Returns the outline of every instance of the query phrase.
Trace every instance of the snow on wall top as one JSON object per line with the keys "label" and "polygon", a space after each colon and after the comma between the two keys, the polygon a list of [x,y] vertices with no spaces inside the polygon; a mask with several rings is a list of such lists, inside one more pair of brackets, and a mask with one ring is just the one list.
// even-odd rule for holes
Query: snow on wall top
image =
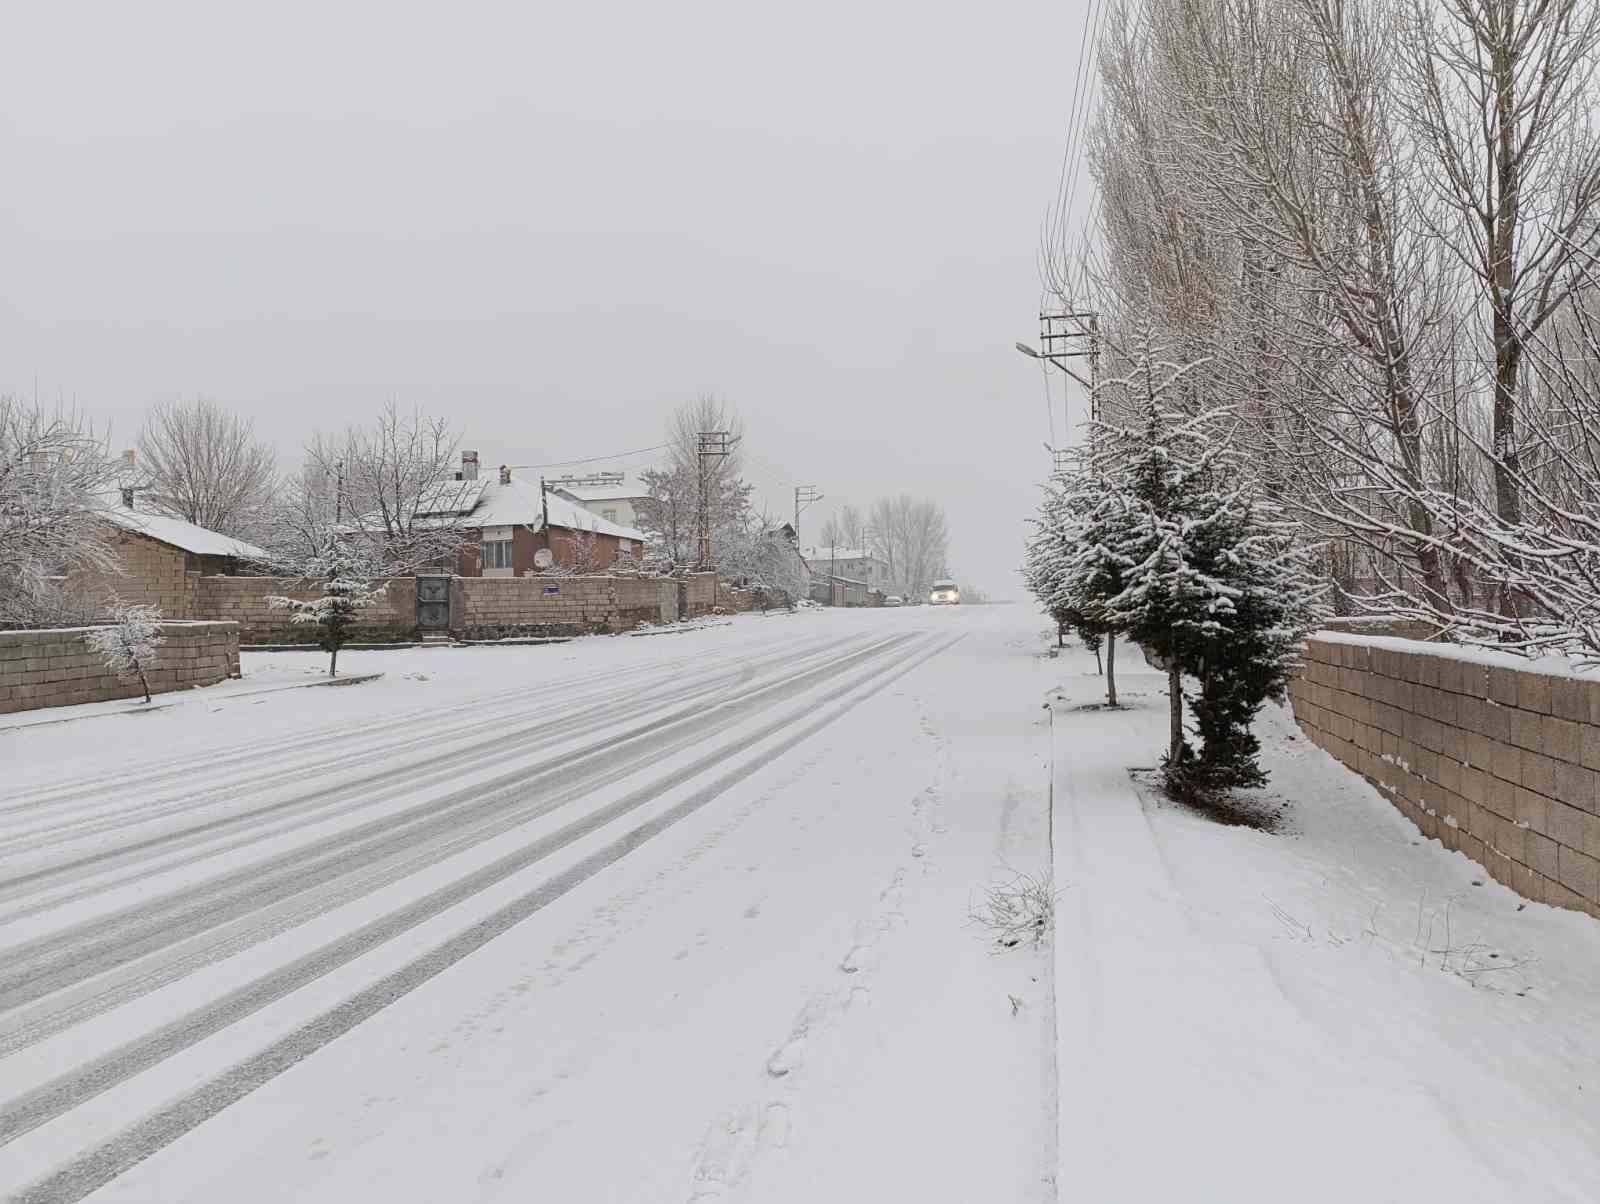
{"label": "snow on wall top", "polygon": [[1426,655],[1487,668],[1504,668],[1591,681],[1597,678],[1592,670],[1576,666],[1565,656],[1548,655],[1538,658],[1530,658],[1485,648],[1457,644],[1409,639],[1390,636],[1375,636],[1326,630],[1320,630],[1308,638],[1318,643],[1377,648],[1392,651]]}

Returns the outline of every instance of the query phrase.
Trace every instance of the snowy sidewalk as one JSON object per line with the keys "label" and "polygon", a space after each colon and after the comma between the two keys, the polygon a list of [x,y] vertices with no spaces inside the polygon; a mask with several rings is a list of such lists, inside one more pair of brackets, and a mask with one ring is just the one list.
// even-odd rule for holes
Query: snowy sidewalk
{"label": "snowy sidewalk", "polygon": [[1600,1129],[1591,1100],[1600,1083],[1592,1047],[1600,1014],[1600,925],[1515,898],[1465,860],[1421,836],[1360,781],[1299,739],[1276,708],[1262,720],[1272,794],[1288,801],[1288,827],[1279,835],[1220,825],[1140,794],[1127,768],[1154,764],[1162,747],[1167,712],[1162,680],[1152,673],[1124,674],[1124,712],[1078,709],[1101,696],[1084,659],[1063,659],[1064,694],[1053,706],[1058,1056],[1060,1075],[1059,1181],[1061,1201],[1172,1201],[1592,1200],[1600,1174]]}

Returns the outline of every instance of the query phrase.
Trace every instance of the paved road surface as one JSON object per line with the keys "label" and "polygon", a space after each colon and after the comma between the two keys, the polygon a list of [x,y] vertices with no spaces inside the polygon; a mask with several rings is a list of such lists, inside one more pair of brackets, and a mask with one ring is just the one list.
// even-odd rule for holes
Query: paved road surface
{"label": "paved road surface", "polygon": [[[46,775],[28,759],[65,747],[16,733],[0,749],[30,770],[33,784],[0,802],[0,1191],[31,1201],[75,1201],[108,1185],[113,1198],[161,1198],[167,1187],[124,1174],[182,1139],[203,1164],[212,1119],[403,1000],[535,916],[662,846],[664,834],[747,795],[750,779],[806,763],[809,750],[848,734],[862,708],[906,679],[925,683],[902,702],[957,688],[954,650],[980,623],[963,612],[744,619],[731,628],[648,640],[610,640],[594,654],[542,648],[435,652],[440,690],[301,691],[155,723],[158,716],[73,725],[82,759]],[[150,747],[128,747],[133,724],[152,724]]]}

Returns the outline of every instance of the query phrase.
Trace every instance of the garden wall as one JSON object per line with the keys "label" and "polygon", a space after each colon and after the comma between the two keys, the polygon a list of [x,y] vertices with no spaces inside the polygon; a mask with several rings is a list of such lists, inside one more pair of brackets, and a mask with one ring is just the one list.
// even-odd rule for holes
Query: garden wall
{"label": "garden wall", "polygon": [[[119,680],[85,642],[91,627],[0,632],[0,713],[142,696],[140,685]],[[234,623],[173,621],[161,624],[163,641],[148,677],[152,694],[208,685],[239,675],[239,628]]]}
{"label": "garden wall", "polygon": [[1383,792],[1424,834],[1466,854],[1499,880],[1530,899],[1600,915],[1600,681],[1538,670],[1512,657],[1408,640],[1324,632],[1308,641],[1303,669],[1289,687],[1296,719],[1308,737]]}
{"label": "garden wall", "polygon": [[[321,595],[319,590],[295,589],[298,580],[266,577],[196,576],[195,600],[192,614],[205,619],[238,623],[241,644],[293,644],[316,643],[317,637],[315,626],[292,623],[290,611],[272,609],[266,599],[273,594],[309,601]],[[408,577],[388,579],[380,603],[363,610],[357,620],[354,640],[375,642],[408,641],[416,637],[415,578]]]}
{"label": "garden wall", "polygon": [[[557,577],[453,577],[450,586],[450,634],[462,639],[490,639],[625,630],[644,624],[670,623],[680,618],[680,597],[714,597],[714,573],[679,579],[617,576]],[[318,590],[294,589],[295,581],[273,577],[196,577],[195,613],[201,617],[238,623],[242,645],[315,643],[319,636],[313,626],[293,623],[288,611],[272,609],[266,600],[272,594],[308,601],[320,595]],[[381,601],[359,613],[352,639],[356,642],[408,642],[418,638],[415,577],[388,579]]]}
{"label": "garden wall", "polygon": [[713,572],[698,572],[676,578],[680,586],[679,601],[680,613],[682,618],[695,618],[710,614],[717,604],[717,574]]}
{"label": "garden wall", "polygon": [[679,588],[671,578],[590,577],[456,578],[451,582],[451,632],[464,639],[486,639],[626,630],[647,623],[675,622],[678,617]]}

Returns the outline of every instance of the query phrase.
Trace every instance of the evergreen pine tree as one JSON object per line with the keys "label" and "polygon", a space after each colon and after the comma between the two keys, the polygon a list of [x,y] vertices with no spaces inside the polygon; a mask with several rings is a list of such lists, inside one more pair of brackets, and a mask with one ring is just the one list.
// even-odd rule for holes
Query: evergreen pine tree
{"label": "evergreen pine tree", "polygon": [[317,554],[307,558],[299,567],[299,577],[319,583],[320,596],[310,600],[299,600],[284,596],[271,596],[266,600],[274,608],[291,610],[291,622],[317,625],[320,630],[320,646],[330,653],[329,677],[336,676],[338,652],[348,640],[361,610],[375,604],[383,595],[383,587],[374,588],[371,583],[377,571],[373,558],[352,540],[329,535]]}
{"label": "evergreen pine tree", "polygon": [[[1249,728],[1263,700],[1282,694],[1297,645],[1315,621],[1317,593],[1306,550],[1295,547],[1292,528],[1262,499],[1232,444],[1231,415],[1226,408],[1205,408],[1182,396],[1185,376],[1196,364],[1179,366],[1161,360],[1149,328],[1138,331],[1137,355],[1130,375],[1109,383],[1133,421],[1097,431],[1095,456],[1103,478],[1114,482],[1121,509],[1104,531],[1104,561],[1118,572],[1123,589],[1105,603],[1105,621],[1137,641],[1169,673],[1169,745],[1162,769],[1168,790],[1185,797],[1262,782],[1258,745]],[[1193,704],[1201,744],[1198,751],[1187,742],[1183,712],[1185,675],[1201,683]]]}

